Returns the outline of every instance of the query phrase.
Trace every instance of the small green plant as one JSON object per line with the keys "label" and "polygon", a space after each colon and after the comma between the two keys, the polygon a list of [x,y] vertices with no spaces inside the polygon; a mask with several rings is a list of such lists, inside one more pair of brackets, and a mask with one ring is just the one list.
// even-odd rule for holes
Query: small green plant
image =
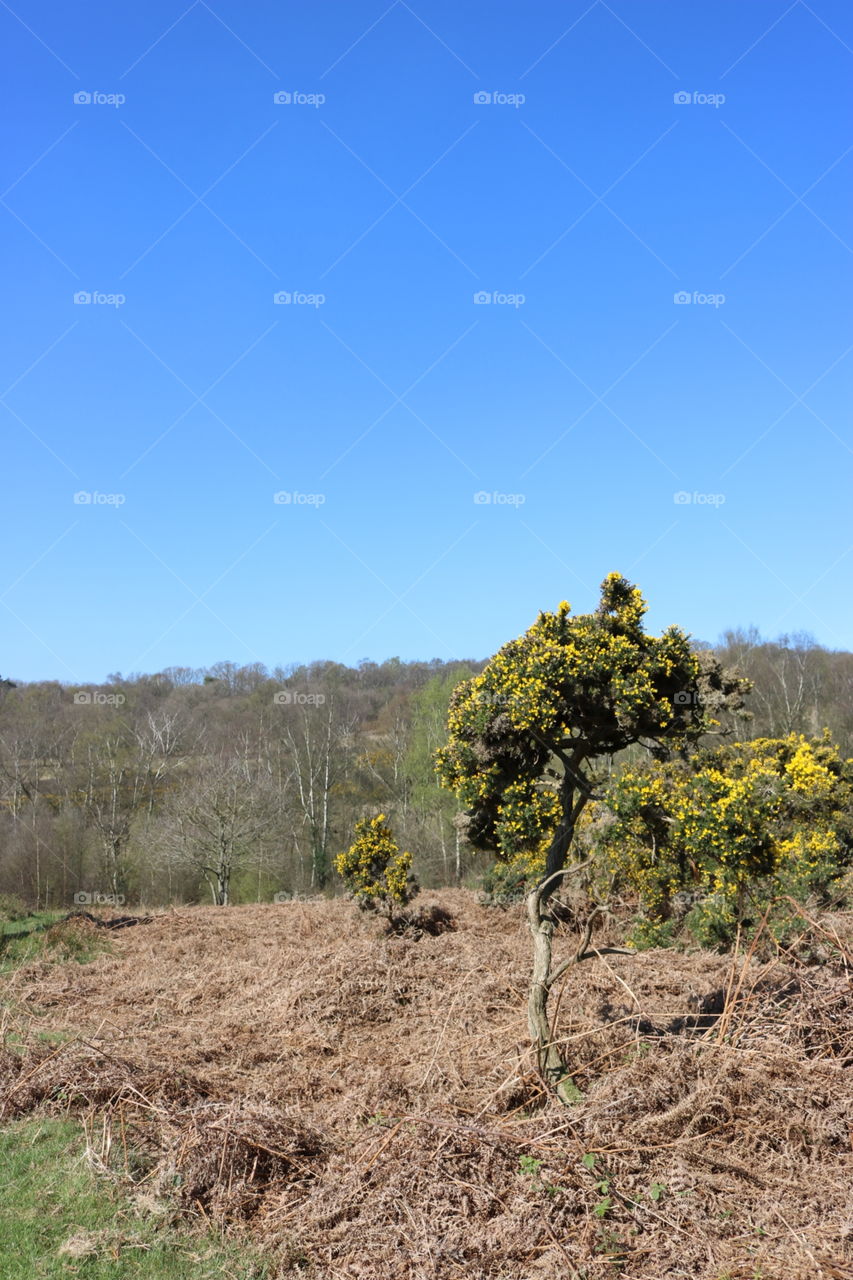
{"label": "small green plant", "polygon": [[662,1198],[667,1189],[666,1183],[654,1182],[650,1186],[648,1194],[650,1199],[656,1203]]}
{"label": "small green plant", "polygon": [[540,1174],[543,1160],[527,1155],[521,1155],[519,1159],[519,1166],[521,1174],[530,1179],[535,1189],[542,1191],[551,1199],[558,1195],[563,1189],[557,1184],[541,1181]]}
{"label": "small green plant", "polygon": [[616,1232],[602,1224],[598,1229],[598,1242],[595,1247],[598,1253],[607,1255],[608,1261],[615,1266],[620,1266],[626,1261],[628,1253],[628,1247]]}
{"label": "small green plant", "polygon": [[[603,1197],[593,1206],[593,1212],[597,1217],[602,1218],[606,1216],[612,1207],[614,1198],[610,1195],[611,1183],[611,1176],[605,1171],[601,1171],[594,1185],[595,1190]],[[593,1153],[586,1153],[582,1158],[581,1164],[590,1172],[596,1172],[597,1156]]]}
{"label": "small green plant", "polygon": [[664,948],[673,946],[679,929],[679,922],[674,919],[656,921],[642,916],[636,922],[628,935],[627,940],[628,945],[639,951],[657,948]]}
{"label": "small green plant", "polygon": [[418,886],[411,874],[412,853],[400,852],[390,827],[385,823],[385,815],[381,814],[372,819],[362,819],[356,825],[354,842],[347,851],[341,853],[335,860],[336,869],[343,879],[349,892],[363,909],[378,911],[392,919],[395,909],[406,905],[418,893]]}
{"label": "small green plant", "polygon": [[[609,1196],[605,1196],[594,1206],[593,1211],[597,1217],[601,1218],[605,1217],[612,1207],[612,1198]],[[600,1191],[603,1186],[599,1186]]]}

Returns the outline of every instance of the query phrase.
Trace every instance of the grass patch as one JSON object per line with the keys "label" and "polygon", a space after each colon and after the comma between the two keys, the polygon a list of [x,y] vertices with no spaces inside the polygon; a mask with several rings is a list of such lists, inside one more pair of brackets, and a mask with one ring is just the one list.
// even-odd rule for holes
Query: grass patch
{"label": "grass patch", "polygon": [[63,1280],[76,1275],[89,1280],[208,1280],[221,1276],[236,1280],[265,1280],[268,1266],[245,1248],[184,1227],[167,1205],[156,1202],[144,1208],[124,1191],[94,1172],[87,1161],[84,1139],[78,1123],[60,1119],[26,1119],[0,1132],[0,1268],[4,1280]]}
{"label": "grass patch", "polygon": [[16,921],[0,921],[0,977],[36,959],[47,959],[57,963],[73,961],[83,964],[90,962],[109,947],[108,939],[72,921],[61,929],[54,927],[65,917],[63,912],[41,912]]}
{"label": "grass patch", "polygon": [[45,929],[62,918],[63,912],[43,911],[12,919],[4,919],[0,914],[0,937],[13,937],[19,935],[25,935]]}

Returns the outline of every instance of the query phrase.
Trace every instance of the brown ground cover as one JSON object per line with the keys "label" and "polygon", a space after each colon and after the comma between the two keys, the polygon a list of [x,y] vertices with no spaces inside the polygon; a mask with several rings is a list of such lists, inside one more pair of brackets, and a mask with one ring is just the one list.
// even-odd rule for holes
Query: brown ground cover
{"label": "brown ground cover", "polygon": [[[593,959],[568,973],[556,1024],[584,1097],[570,1109],[542,1096],[532,1069],[523,1016],[530,948],[521,908],[504,912],[479,906],[474,895],[456,889],[436,896],[455,918],[456,929],[433,936],[382,936],[378,924],[344,901],[173,910],[111,937],[109,950],[87,965],[35,963],[10,976],[0,992],[6,1007],[0,1065],[0,1117],[72,1109],[86,1122],[92,1152],[105,1166],[132,1174],[146,1196],[176,1195],[188,1210],[260,1240],[273,1251],[275,1276],[387,1280],[574,1279],[845,1280],[853,1279],[852,1114],[853,994],[845,958],[850,919],[824,920],[827,964],[661,951]],[[60,927],[96,931],[84,920]]]}

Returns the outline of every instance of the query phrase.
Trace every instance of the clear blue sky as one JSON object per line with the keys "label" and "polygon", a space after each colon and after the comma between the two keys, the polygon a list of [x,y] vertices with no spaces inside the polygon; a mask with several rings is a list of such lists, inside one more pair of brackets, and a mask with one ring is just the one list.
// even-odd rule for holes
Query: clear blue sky
{"label": "clear blue sky", "polygon": [[[17,3],[0,8],[5,86],[2,139],[4,520],[0,672],[22,679],[101,680],[109,673],[238,662],[487,656],[564,598],[587,611],[606,572],[617,569],[642,586],[654,631],[674,621],[704,640],[751,622],[770,635],[806,629],[828,647],[851,647],[851,101],[853,12],[846,0],[726,0],[536,3],[340,0],[308,5],[150,0],[145,5]],[[76,293],[124,300],[74,303]]]}

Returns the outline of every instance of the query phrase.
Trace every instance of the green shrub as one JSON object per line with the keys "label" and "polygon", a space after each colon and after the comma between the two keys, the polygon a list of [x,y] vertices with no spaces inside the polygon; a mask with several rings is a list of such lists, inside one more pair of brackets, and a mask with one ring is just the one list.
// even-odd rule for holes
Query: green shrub
{"label": "green shrub", "polygon": [[30,913],[26,904],[19,896],[12,894],[0,894],[0,921],[16,921],[26,918]]}

